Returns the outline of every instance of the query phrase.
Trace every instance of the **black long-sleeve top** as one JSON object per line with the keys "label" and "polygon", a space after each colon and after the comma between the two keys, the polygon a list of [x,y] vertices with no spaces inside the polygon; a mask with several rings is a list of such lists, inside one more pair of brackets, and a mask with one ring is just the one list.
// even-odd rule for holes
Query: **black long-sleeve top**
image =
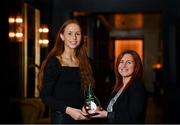
{"label": "black long-sleeve top", "polygon": [[[113,106],[113,112],[108,112],[108,116],[107,119],[108,123],[144,123],[144,121],[146,110],[147,98],[147,94],[144,86],[142,81],[138,80],[133,84],[131,85],[122,93],[121,94],[116,101]],[[114,96],[116,94],[115,92]]]}
{"label": "black long-sleeve top", "polygon": [[[81,109],[83,105],[84,101],[84,98],[83,93],[81,87],[81,82],[80,71],[79,67],[75,67],[61,66],[59,60],[55,57],[50,59],[49,60],[45,68],[43,76],[43,84],[42,89],[40,95],[45,105],[49,106],[52,111],[55,111],[60,112],[65,114],[63,115],[68,115],[66,114],[65,113],[66,107],[68,106]],[[70,116],[66,116],[64,117],[68,117]]]}

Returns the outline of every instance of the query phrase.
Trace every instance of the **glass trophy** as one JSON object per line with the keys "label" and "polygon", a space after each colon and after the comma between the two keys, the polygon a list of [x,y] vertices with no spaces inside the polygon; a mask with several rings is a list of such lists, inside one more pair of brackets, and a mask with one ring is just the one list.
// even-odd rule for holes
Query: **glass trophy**
{"label": "glass trophy", "polygon": [[102,109],[101,108],[101,105],[99,100],[98,99],[95,95],[92,88],[91,84],[89,84],[88,90],[87,90],[85,102],[84,107],[87,113],[92,116],[92,115],[96,115],[95,111],[98,110]]}

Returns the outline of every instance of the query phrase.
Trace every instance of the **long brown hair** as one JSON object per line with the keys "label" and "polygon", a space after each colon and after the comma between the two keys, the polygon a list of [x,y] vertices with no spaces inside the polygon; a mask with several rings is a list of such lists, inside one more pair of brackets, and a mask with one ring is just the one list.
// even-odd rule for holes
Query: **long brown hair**
{"label": "long brown hair", "polygon": [[[81,74],[81,85],[84,92],[86,91],[88,86],[90,83],[94,86],[95,86],[94,79],[91,66],[89,60],[88,55],[87,57],[86,47],[84,43],[84,39],[82,37],[80,45],[77,48],[75,54],[79,61],[79,65]],[[47,56],[45,60],[43,62],[40,69],[38,76],[39,86],[40,91],[43,84],[42,80],[43,76],[43,73],[47,63],[50,58],[52,57],[61,56],[64,51],[64,43],[60,37],[60,34],[63,33],[67,25],[74,23],[75,24],[79,25],[80,28],[80,25],[77,20],[70,19],[66,21],[65,21],[63,25],[61,27],[57,35],[56,40],[54,46]]]}
{"label": "long brown hair", "polygon": [[117,57],[116,65],[115,66],[116,82],[113,88],[113,92],[112,90],[113,93],[119,90],[123,85],[123,79],[121,75],[119,74],[118,69],[119,64],[121,60],[125,54],[129,54],[132,55],[135,65],[134,66],[134,71],[130,80],[127,85],[123,91],[131,84],[135,82],[132,82],[137,79],[141,79],[143,74],[143,65],[140,57],[136,51],[131,50],[127,50],[123,52]]}

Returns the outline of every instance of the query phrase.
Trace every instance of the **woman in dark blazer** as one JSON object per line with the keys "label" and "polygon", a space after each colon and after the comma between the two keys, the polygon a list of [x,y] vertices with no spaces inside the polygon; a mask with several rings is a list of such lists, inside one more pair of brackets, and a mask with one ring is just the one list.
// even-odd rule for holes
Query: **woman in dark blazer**
{"label": "woman in dark blazer", "polygon": [[91,117],[94,118],[105,118],[107,121],[107,123],[144,123],[146,107],[146,92],[144,84],[142,78],[143,70],[143,66],[141,60],[139,56],[135,51],[131,50],[127,50],[119,55],[115,66],[116,79],[116,83],[113,88],[112,94],[112,98],[111,98],[107,107],[107,110],[98,110],[96,111],[97,115]]}

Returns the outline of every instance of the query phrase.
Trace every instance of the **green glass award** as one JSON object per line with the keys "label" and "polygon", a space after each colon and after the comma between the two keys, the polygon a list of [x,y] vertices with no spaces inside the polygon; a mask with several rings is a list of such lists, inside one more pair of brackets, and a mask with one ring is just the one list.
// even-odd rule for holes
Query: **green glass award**
{"label": "green glass award", "polygon": [[100,109],[101,107],[100,101],[98,99],[95,95],[93,91],[93,89],[90,83],[88,89],[89,90],[87,90],[85,102],[84,107],[86,111],[89,115],[95,115],[96,114],[95,111]]}

